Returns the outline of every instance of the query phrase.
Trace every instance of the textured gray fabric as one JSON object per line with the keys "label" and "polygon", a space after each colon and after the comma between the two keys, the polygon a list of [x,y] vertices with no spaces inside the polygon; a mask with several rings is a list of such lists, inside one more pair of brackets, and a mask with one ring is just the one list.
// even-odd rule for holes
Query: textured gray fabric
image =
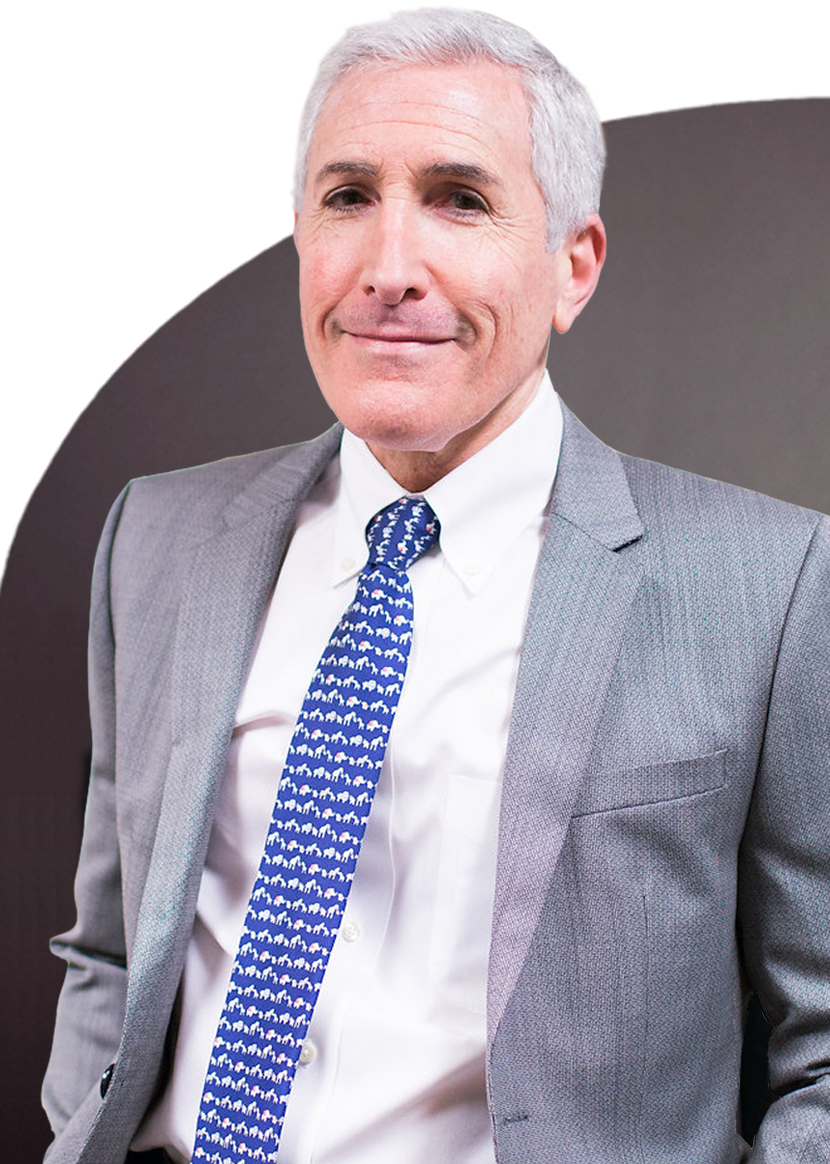
{"label": "textured gray fabric", "polygon": [[[830,863],[826,774],[830,768],[830,524],[818,514],[610,451],[566,412],[563,448],[525,636],[505,769],[490,968],[488,1085],[499,1164],[734,1164],[790,1164],[830,1160],[830,938],[826,924]],[[95,744],[87,824],[77,883],[79,923],[54,944],[69,965],[43,1098],[57,1134],[49,1164],[120,1164],[163,1069],[165,1040],[194,914],[201,870],[236,707],[256,634],[299,503],[332,456],[340,435],[336,428],[314,442],[133,483],[112,509],[96,564],[90,645],[90,687]],[[751,1155],[734,1132],[746,986],[755,988],[775,1028],[770,1057],[773,1084],[784,1095],[769,1111]],[[111,1061],[117,1064],[103,1102],[98,1078]]]}

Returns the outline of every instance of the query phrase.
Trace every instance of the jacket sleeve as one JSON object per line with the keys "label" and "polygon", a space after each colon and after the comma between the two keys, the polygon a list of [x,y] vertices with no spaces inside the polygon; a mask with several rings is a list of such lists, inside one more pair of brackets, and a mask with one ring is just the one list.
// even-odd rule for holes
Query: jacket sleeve
{"label": "jacket sleeve", "polygon": [[746,973],[773,1028],[769,1055],[771,1088],[781,1097],[770,1106],[748,1159],[753,1164],[818,1164],[830,1162],[830,519],[820,519],[792,597],[779,648],[760,766],[741,848],[738,926]]}
{"label": "jacket sleeve", "polygon": [[94,566],[89,639],[89,698],[93,745],[89,788],[80,858],[75,883],[77,919],[72,929],[52,939],[51,950],[67,962],[66,976],[59,1001],[52,1051],[42,1091],[43,1104],[56,1137],[85,1101],[88,1108],[99,1091],[102,1073],[114,1059],[120,1041],[125,1004],[127,973],[121,894],[120,852],[116,827],[114,641],[110,602],[110,564],[112,548],[129,485],[112,507],[100,542]]}

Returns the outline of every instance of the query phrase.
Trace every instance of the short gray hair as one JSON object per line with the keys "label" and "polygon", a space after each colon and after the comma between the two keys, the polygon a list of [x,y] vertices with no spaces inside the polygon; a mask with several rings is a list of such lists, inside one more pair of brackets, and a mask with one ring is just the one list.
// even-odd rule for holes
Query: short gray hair
{"label": "short gray hair", "polygon": [[584,88],[558,61],[550,51],[525,30],[498,17],[483,12],[444,8],[424,8],[397,13],[387,20],[354,27],[324,56],[302,114],[295,176],[294,205],[299,211],[305,188],[310,147],[321,110],[334,84],[349,70],[387,62],[399,66],[410,64],[443,64],[484,60],[518,68],[529,105],[532,168],[545,202],[547,218],[547,246],[553,251],[569,233],[581,230],[590,215],[598,211],[606,147],[599,117]]}

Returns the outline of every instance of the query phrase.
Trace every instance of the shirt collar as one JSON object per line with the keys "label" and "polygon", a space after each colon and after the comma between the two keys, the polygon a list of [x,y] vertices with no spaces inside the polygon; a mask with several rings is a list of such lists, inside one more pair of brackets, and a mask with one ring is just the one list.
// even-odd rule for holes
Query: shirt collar
{"label": "shirt collar", "polygon": [[[449,566],[471,593],[477,592],[520,534],[547,509],[558,462],[563,422],[559,401],[546,370],[534,397],[517,419],[492,441],[423,493],[442,525],[439,544]],[[357,574],[367,561],[365,526],[374,514],[407,493],[377,461],[364,442],[345,429],[340,452],[341,484],[338,503],[332,585],[338,585]]]}

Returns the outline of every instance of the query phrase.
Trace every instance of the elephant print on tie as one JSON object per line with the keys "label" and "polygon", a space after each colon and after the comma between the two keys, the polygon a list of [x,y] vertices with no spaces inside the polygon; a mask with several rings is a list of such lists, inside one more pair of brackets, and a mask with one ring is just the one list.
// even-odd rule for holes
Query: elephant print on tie
{"label": "elephant print on tie", "polygon": [[286,1106],[301,1049],[346,904],[406,670],[412,636],[414,606],[407,569],[439,539],[439,522],[425,499],[403,497],[371,519],[366,530],[370,558],[358,578],[355,596],[333,633],[310,683],[289,747],[260,867],[253,889],[203,1089],[193,1157],[198,1164],[271,1164],[276,1160]]}

